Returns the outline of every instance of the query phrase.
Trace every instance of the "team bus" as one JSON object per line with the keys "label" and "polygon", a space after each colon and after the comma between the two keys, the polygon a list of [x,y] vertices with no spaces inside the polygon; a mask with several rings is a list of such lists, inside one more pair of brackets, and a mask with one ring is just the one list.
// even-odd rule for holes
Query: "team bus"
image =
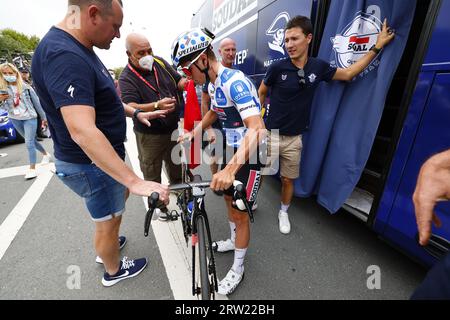
{"label": "team bus", "polygon": [[[361,108],[377,100],[380,113],[371,115],[376,119],[354,118],[349,123],[362,123],[368,127],[358,135],[366,135],[371,129],[374,133],[354,150],[358,153],[351,156],[364,159],[355,170],[357,177],[342,186],[332,179],[322,181],[322,185],[336,192],[327,192],[334,198],[343,188],[352,189],[331,206],[323,205],[333,214],[342,208],[359,218],[382,238],[420,263],[430,266],[445,255],[450,248],[450,203],[440,203],[436,209],[443,223],[442,229],[433,229],[432,239],[428,247],[424,248],[418,245],[418,235],[412,198],[420,168],[429,157],[450,148],[450,0],[360,0],[206,0],[192,19],[192,27],[206,27],[216,35],[215,50],[220,40],[226,37],[232,37],[238,45],[235,66],[249,76],[258,88],[268,68],[273,62],[288,57],[284,47],[284,29],[287,21],[293,16],[302,15],[310,17],[314,26],[314,38],[310,50],[311,55],[329,59],[331,64],[341,67],[349,66],[359,55],[365,53],[375,41],[382,20],[387,17],[391,26],[396,30],[395,44],[359,77],[374,77],[366,83],[374,82],[385,90],[374,93],[371,85],[365,85],[363,90],[353,102]],[[338,135],[339,122],[342,117],[336,117],[330,135],[326,140],[331,146],[334,135]],[[321,168],[338,174],[343,167],[333,167],[333,161],[329,162]],[[352,95],[351,89],[361,90],[349,84],[343,96]],[[321,204],[327,204],[327,194],[318,196]],[[377,75],[369,75],[375,68],[380,68]],[[296,196],[304,195],[302,191],[296,188]],[[342,139],[338,142],[345,147],[346,139]],[[320,129],[315,139],[322,139]],[[270,113],[270,97],[268,97],[268,108]],[[341,112],[344,106],[340,106],[337,112]],[[374,99],[381,95],[383,99]]]}

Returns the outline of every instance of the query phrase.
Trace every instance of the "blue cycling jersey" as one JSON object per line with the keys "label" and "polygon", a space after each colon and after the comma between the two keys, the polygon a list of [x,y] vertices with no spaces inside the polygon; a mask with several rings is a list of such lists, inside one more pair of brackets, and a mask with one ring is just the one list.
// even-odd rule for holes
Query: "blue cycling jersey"
{"label": "blue cycling jersey", "polygon": [[247,129],[244,124],[244,120],[253,116],[260,116],[261,108],[256,88],[252,82],[240,71],[227,68],[220,65],[218,76],[214,84],[210,83],[208,89],[209,94],[211,98],[212,109],[218,116],[226,136],[227,145],[235,148],[239,148],[245,136]]}

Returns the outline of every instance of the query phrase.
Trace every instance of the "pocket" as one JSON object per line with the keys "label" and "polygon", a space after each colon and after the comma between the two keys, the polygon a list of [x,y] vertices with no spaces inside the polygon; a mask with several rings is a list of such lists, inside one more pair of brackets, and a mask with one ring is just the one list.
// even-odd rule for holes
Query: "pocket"
{"label": "pocket", "polygon": [[69,188],[79,196],[83,198],[87,198],[87,197],[91,196],[92,193],[90,185],[87,177],[85,173],[78,173],[71,175],[67,175],[63,173],[57,172],[56,174],[61,181]]}

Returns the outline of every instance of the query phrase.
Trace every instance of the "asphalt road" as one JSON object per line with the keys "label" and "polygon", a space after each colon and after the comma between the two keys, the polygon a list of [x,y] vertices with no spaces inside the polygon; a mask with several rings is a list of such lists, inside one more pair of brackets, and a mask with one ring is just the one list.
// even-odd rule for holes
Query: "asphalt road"
{"label": "asphalt road", "polygon": [[[311,199],[296,199],[290,208],[292,232],[289,236],[282,235],[278,229],[279,192],[280,184],[276,179],[266,178],[260,194],[255,222],[252,226],[252,238],[246,261],[246,275],[244,281],[229,299],[234,300],[313,300],[318,299],[347,300],[407,300],[425,275],[426,270],[378,239],[376,235],[357,219],[344,212],[331,216]],[[132,196],[127,204],[127,212],[124,218],[122,233],[130,240],[122,253],[131,258],[148,257],[150,261],[149,267],[138,277],[121,283],[105,290],[100,283],[103,272],[102,267],[95,264],[95,254],[92,243],[94,227],[82,202],[54,176],[43,190],[23,224],[2,256],[0,250],[0,300],[21,299],[130,299],[174,300],[174,284],[170,279],[184,266],[174,266],[164,261],[161,249],[153,233],[148,239],[143,237],[143,225],[145,210],[142,198]],[[30,196],[27,191],[36,181],[25,181],[22,175],[1,178],[4,170],[28,165],[25,144],[0,146],[0,153],[7,153],[8,157],[0,158],[0,231],[12,212],[19,212]],[[223,200],[209,192],[206,203],[213,236],[216,240],[225,239],[230,235]],[[370,266],[378,266],[381,272],[381,289],[370,290],[366,284],[370,275],[367,271]],[[219,279],[225,275],[233,263],[233,254],[216,255]],[[210,169],[203,167],[197,171],[208,179]],[[45,145],[51,151],[51,140],[46,140]],[[0,234],[0,241],[6,237]]]}

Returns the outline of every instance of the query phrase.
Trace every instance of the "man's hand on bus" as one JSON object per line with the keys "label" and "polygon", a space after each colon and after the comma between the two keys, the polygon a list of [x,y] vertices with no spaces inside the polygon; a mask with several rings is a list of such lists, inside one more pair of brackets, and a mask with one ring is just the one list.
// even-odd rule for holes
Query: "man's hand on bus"
{"label": "man's hand on bus", "polygon": [[421,246],[426,246],[430,239],[432,232],[432,224],[439,228],[442,226],[441,221],[435,212],[435,208],[438,202],[442,201],[446,201],[450,199],[450,166],[447,159],[450,158],[450,151],[447,152],[436,156],[427,161],[422,168],[420,172],[416,189],[413,197],[416,213],[416,218],[418,226]]}
{"label": "man's hand on bus", "polygon": [[383,24],[382,31],[379,33],[378,38],[376,44],[376,48],[378,49],[382,49],[388,45],[395,37],[395,32],[393,29],[389,28],[387,23],[387,19],[385,19]]}

